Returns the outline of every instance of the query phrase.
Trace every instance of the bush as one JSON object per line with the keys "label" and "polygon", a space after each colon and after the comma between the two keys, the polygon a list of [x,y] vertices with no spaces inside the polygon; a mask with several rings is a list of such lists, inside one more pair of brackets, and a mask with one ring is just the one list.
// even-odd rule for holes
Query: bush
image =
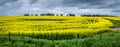
{"label": "bush", "polygon": [[112,38],[114,37],[110,38],[105,38],[100,41],[97,42],[92,45],[92,47],[120,47],[120,44],[119,46],[120,42],[119,40],[120,38]]}

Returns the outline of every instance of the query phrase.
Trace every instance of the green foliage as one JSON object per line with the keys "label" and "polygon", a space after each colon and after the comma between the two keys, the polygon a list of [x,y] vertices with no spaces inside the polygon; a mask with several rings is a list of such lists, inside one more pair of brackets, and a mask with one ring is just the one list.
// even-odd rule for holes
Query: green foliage
{"label": "green foliage", "polygon": [[[0,46],[3,47],[120,47],[119,43],[120,45],[120,41],[118,40],[120,40],[119,35],[120,37],[119,33],[120,34],[119,30],[118,32],[111,32],[103,33],[102,36],[101,40],[98,38],[96,38],[100,36],[96,36],[98,35],[91,37],[93,38],[89,37],[91,38],[78,39],[66,40],[52,40],[38,39],[28,37],[22,36],[11,36],[11,40],[10,41],[8,36],[0,36]],[[107,35],[109,36],[106,36]]]}
{"label": "green foliage", "polygon": [[101,40],[92,45],[92,47],[120,47],[119,43],[120,45],[120,42],[119,40],[120,38],[115,38],[113,37],[111,38],[107,37],[109,38],[104,38]]}
{"label": "green foliage", "polygon": [[120,21],[112,20],[110,20],[114,23],[114,27],[119,28],[120,28]]}

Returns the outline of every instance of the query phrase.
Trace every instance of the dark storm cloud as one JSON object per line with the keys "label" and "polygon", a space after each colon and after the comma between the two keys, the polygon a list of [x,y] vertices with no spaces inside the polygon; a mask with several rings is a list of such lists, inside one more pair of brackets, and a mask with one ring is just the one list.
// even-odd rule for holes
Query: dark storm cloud
{"label": "dark storm cloud", "polygon": [[33,4],[37,2],[39,0],[31,0],[30,3],[31,4]]}
{"label": "dark storm cloud", "polygon": [[18,0],[0,0],[0,6],[1,6],[9,2],[14,2]]}
{"label": "dark storm cloud", "polygon": [[99,8],[108,8],[109,9],[110,8],[115,9],[120,8],[120,3],[114,3],[114,4],[103,6]]}
{"label": "dark storm cloud", "polygon": [[64,5],[69,6],[75,6],[87,4],[92,5],[103,5],[103,0],[65,0],[63,3]]}
{"label": "dark storm cloud", "polygon": [[64,3],[67,3],[65,2],[70,3],[92,3],[97,2],[101,2],[103,0],[65,0]]}
{"label": "dark storm cloud", "polygon": [[[112,9],[112,8],[116,8],[117,7],[117,8],[120,7],[120,0],[66,0],[63,3],[64,6],[68,6],[68,7],[79,7],[79,8],[103,8],[103,9],[108,8],[109,9],[109,8]],[[87,5],[87,6],[84,6],[84,5]],[[83,6],[84,6],[84,7]]]}
{"label": "dark storm cloud", "polygon": [[116,9],[112,10],[112,12],[119,12],[120,14],[120,9]]}
{"label": "dark storm cloud", "polygon": [[120,15],[118,12],[120,12],[119,9],[120,11],[120,0],[1,0],[0,3],[0,15],[21,15],[25,13],[31,13],[29,14],[40,13],[59,13],[57,14],[62,13],[67,14],[67,13],[82,14],[105,14],[118,15],[118,14]]}

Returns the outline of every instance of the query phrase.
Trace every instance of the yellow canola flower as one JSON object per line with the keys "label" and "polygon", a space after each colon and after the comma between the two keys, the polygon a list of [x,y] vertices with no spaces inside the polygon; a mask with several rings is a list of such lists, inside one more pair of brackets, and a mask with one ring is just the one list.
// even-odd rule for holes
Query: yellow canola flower
{"label": "yellow canola flower", "polygon": [[74,34],[72,35],[76,34],[80,34],[85,35],[91,33],[97,33],[101,31],[102,30],[111,30],[108,28],[113,26],[112,22],[108,20],[101,17],[74,17],[60,16],[62,17],[58,16],[25,16],[27,17],[23,16],[14,16],[12,17],[0,17],[1,18],[0,21],[0,25],[2,25],[0,28],[1,29],[2,29],[0,33],[1,34],[10,34],[8,33],[15,35],[27,35],[25,36],[34,35],[32,34],[37,35],[42,35],[40,34],[44,35],[49,34],[49,35],[56,34],[62,35],[67,34]]}

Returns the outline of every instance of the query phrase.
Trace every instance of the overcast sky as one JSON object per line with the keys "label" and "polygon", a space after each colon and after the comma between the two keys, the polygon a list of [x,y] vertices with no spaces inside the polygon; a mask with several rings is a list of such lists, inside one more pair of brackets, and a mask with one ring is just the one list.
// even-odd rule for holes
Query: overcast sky
{"label": "overcast sky", "polygon": [[59,14],[61,13],[66,14],[71,13],[79,15],[82,14],[101,14],[116,15],[120,15],[120,0],[0,0],[0,15],[22,15],[26,13],[30,14],[34,14],[39,13],[37,14],[46,13],[54,13]]}

